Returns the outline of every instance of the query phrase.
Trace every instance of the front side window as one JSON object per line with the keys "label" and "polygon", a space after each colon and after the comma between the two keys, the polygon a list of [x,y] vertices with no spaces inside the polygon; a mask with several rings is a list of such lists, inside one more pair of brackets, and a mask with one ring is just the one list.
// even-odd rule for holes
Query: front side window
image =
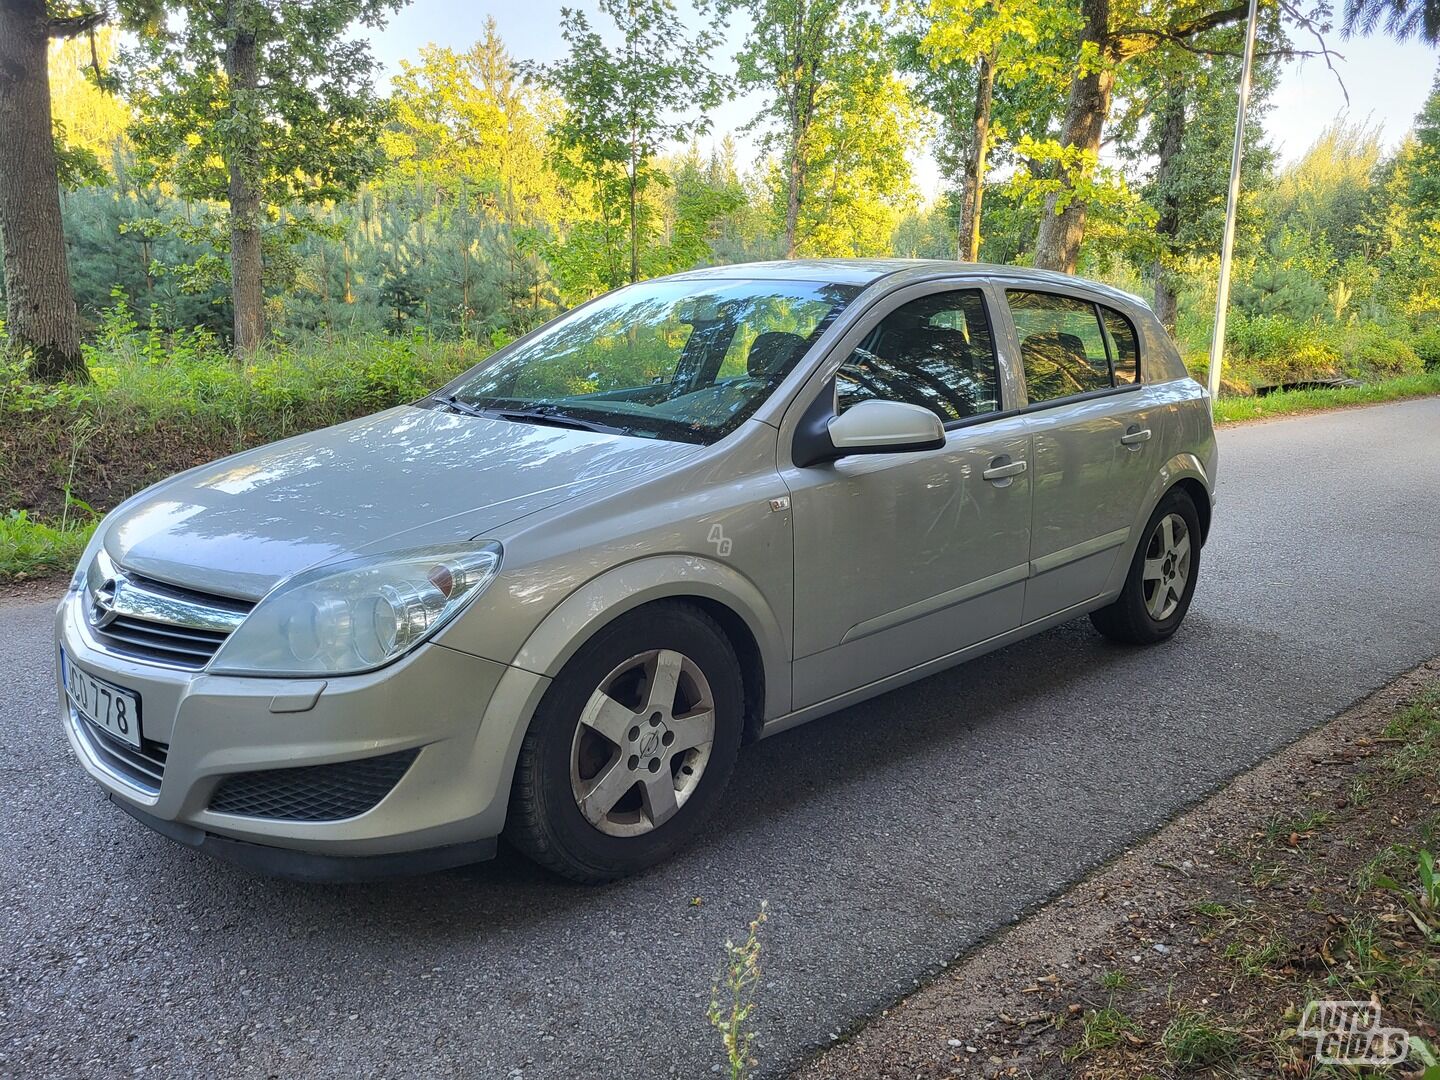
{"label": "front side window", "polygon": [[436,399],[452,398],[458,407],[519,422],[553,423],[648,437],[704,443],[717,441],[754,413],[859,290],[856,286],[831,283],[734,279],[647,282],[621,289],[556,321],[531,340],[469,371]]}
{"label": "front side window", "polygon": [[864,400],[877,399],[906,402],[926,407],[947,423],[995,411],[1000,407],[998,366],[990,324],[982,295],[978,290],[960,290],[929,295],[902,305],[884,318],[849,356],[837,374],[837,405],[840,412]]}

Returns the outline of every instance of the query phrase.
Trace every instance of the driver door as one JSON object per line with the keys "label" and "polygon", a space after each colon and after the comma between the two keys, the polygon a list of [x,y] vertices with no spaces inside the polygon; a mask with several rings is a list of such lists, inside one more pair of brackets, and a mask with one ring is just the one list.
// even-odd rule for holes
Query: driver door
{"label": "driver door", "polygon": [[[932,285],[910,288],[841,341],[834,393],[837,413],[869,397],[903,401],[933,409],[947,426],[946,445],[940,450],[850,457],[802,469],[788,463],[781,471],[791,493],[795,559],[794,705],[799,709],[916,667],[1020,626],[1030,545],[1030,432],[1022,416],[997,417],[1006,398],[985,291]],[[814,395],[796,402],[802,412]]]}

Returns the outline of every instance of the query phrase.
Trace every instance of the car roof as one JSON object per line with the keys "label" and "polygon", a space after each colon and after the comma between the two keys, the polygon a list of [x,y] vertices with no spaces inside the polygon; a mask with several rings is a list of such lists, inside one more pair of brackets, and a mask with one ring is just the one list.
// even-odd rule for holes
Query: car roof
{"label": "car roof", "polygon": [[1099,282],[1051,271],[1019,266],[939,260],[874,258],[870,259],[805,259],[729,264],[692,270],[669,276],[671,280],[735,279],[815,281],[867,286],[888,278],[895,278],[895,285],[941,276],[974,278],[1020,285],[1079,286],[1112,299],[1144,308],[1148,306],[1142,298]]}

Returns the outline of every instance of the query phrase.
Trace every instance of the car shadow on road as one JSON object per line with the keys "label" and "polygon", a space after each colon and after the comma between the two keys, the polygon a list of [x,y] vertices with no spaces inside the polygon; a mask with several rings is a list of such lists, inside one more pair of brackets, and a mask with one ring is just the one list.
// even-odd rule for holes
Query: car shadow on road
{"label": "car shadow on road", "polygon": [[[828,806],[874,797],[868,788],[878,771],[900,774],[941,761],[958,775],[983,766],[967,760],[967,749],[991,727],[1035,711],[1036,703],[1086,679],[1103,685],[1105,669],[1133,659],[1137,652],[1104,642],[1083,619],[744,749],[722,811],[697,842],[669,862],[635,878],[595,888],[562,882],[502,845],[496,860],[425,877],[348,886],[321,886],[254,877],[229,867],[223,870],[235,886],[237,900],[247,895],[264,904],[268,918],[307,924],[309,934],[331,928],[338,938],[354,932],[357,921],[379,926],[403,916],[409,935],[478,939],[492,926],[507,929],[559,919],[576,907],[639,903],[722,887],[729,866],[762,847],[772,874],[784,869],[773,860],[805,859],[807,843],[834,848],[847,842],[846,835],[816,833],[814,799]],[[187,858],[171,867],[174,891],[193,894],[197,904],[216,887],[214,874],[197,881]],[[789,835],[798,825],[803,824],[804,835]]]}

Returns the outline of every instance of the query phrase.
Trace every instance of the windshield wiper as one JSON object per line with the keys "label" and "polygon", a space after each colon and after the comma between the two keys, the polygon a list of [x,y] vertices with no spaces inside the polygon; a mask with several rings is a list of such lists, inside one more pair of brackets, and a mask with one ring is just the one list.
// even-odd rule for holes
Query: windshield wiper
{"label": "windshield wiper", "polygon": [[463,400],[453,395],[435,395],[432,399],[456,412],[473,417],[484,417],[488,414],[483,410]]}
{"label": "windshield wiper", "polygon": [[497,409],[489,414],[510,421],[606,433],[622,433],[622,429],[615,427],[574,417],[544,409],[525,409],[521,410]]}

